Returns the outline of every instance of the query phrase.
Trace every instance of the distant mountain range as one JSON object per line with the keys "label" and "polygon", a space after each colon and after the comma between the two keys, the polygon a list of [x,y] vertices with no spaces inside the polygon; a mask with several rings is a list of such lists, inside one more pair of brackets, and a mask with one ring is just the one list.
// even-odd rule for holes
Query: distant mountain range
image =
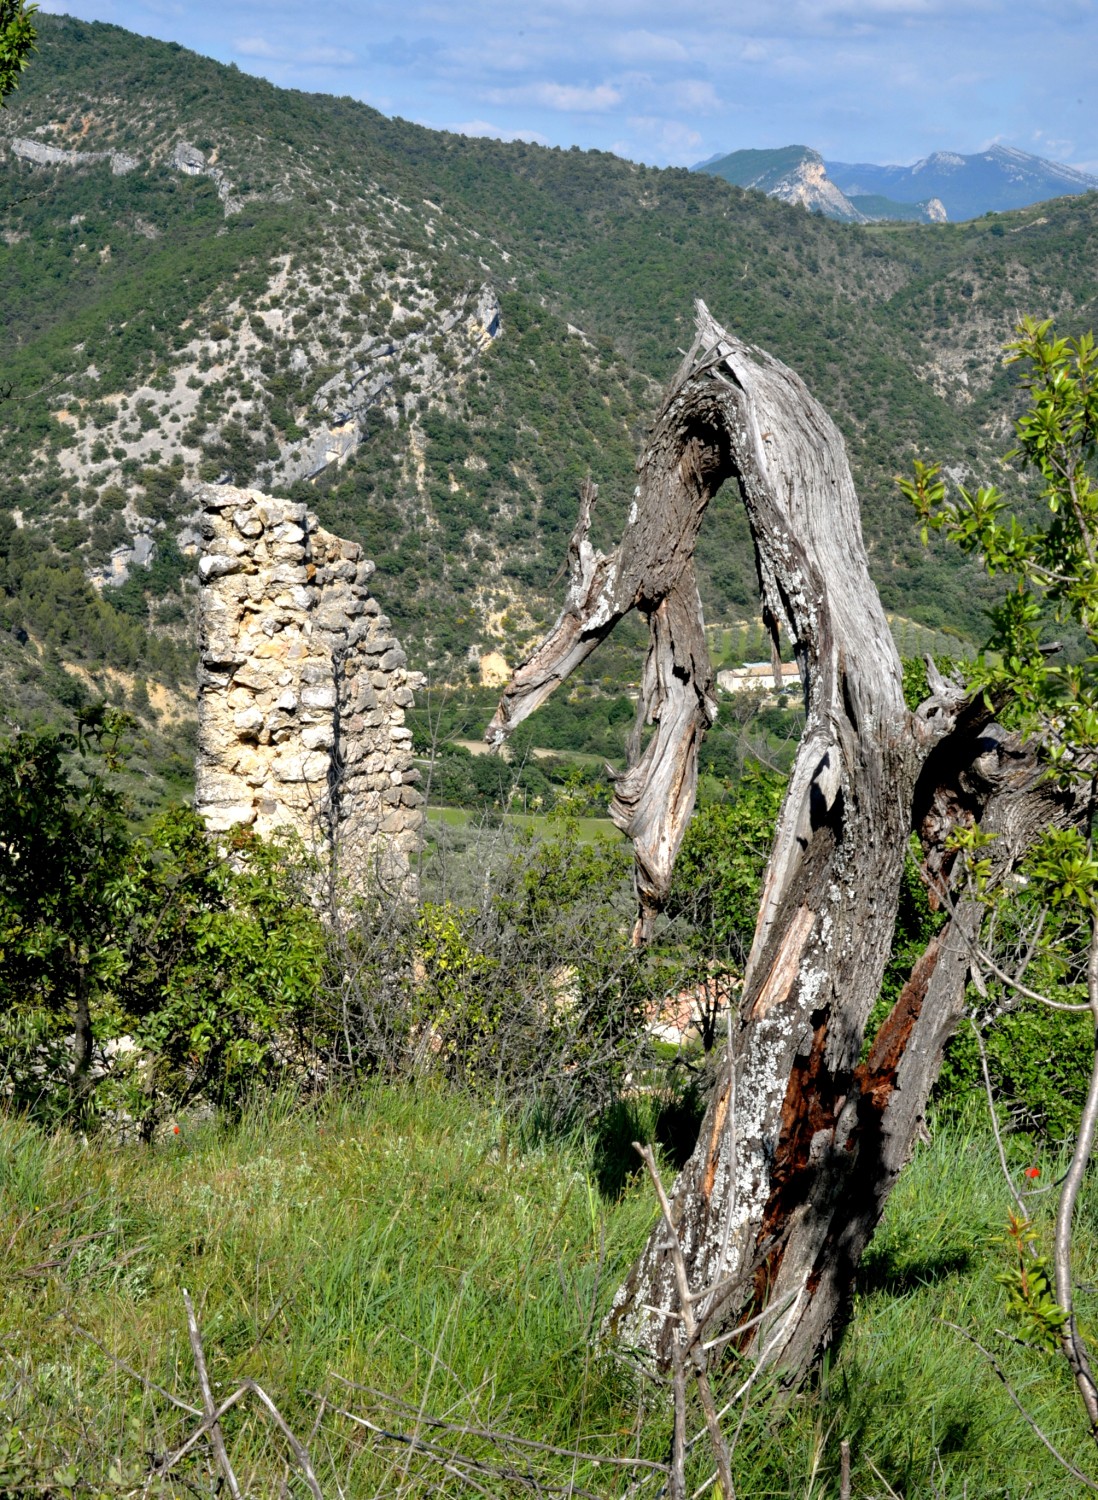
{"label": "distant mountain range", "polygon": [[741,150],[698,164],[693,170],[719,176],[741,187],[751,188],[838,220],[863,223],[881,219],[932,222],[969,220],[985,214],[1026,207],[1056,197],[1098,190],[1098,177],[1013,148],[997,145],[971,156],[938,151],[909,167],[828,161],[812,148],[794,145],[773,150]]}

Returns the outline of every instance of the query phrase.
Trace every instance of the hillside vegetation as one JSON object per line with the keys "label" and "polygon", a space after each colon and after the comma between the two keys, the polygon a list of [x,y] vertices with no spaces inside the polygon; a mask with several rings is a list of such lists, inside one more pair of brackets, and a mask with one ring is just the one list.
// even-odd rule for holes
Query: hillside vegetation
{"label": "hillside vegetation", "polygon": [[[954,472],[989,471],[1005,445],[1016,397],[999,352],[1019,313],[1055,314],[1066,333],[1095,319],[1094,195],[964,225],[836,225],[702,174],[647,168],[607,155],[477,140],[425,130],[350,100],[286,91],[178,48],[106,26],[43,15],[40,50],[3,122],[15,147],[3,155],[3,374],[12,394],[1,406],[0,505],[10,517],[0,619],[30,638],[0,645],[0,676],[17,711],[33,717],[99,693],[130,702],[153,740],[169,721],[147,706],[150,682],[179,691],[175,723],[186,721],[193,628],[194,487],[220,478],[306,496],[325,524],[361,542],[378,563],[377,589],[417,668],[458,683],[489,648],[513,663],[559,605],[558,571],[574,516],[577,483],[590,472],[601,485],[595,540],[609,544],[624,520],[638,445],[691,330],[693,296],[800,371],[842,427],[851,453],[875,576],[889,609],[924,626],[978,637],[988,590],[972,567],[921,546],[891,477],[917,452],[942,457]],[[707,519],[698,564],[708,619],[740,625],[757,614],[753,559],[737,496],[723,494]],[[626,688],[640,662],[621,652],[610,675]]]}

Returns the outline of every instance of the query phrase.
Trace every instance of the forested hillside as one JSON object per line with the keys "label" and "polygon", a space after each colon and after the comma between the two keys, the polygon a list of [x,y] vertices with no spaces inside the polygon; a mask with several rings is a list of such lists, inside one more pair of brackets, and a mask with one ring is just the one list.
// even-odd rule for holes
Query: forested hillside
{"label": "forested hillside", "polygon": [[[378,563],[377,589],[418,667],[453,682],[489,649],[513,662],[559,602],[557,575],[575,512],[576,487],[588,472],[601,484],[597,540],[609,543],[623,520],[638,443],[692,328],[692,299],[700,294],[728,325],[797,368],[841,425],[850,449],[875,576],[889,609],[931,627],[978,636],[986,590],[970,567],[922,545],[892,479],[918,453],[943,457],[953,472],[991,473],[1008,441],[1015,396],[999,350],[1020,314],[1056,315],[1066,332],[1093,323],[1098,285],[1092,250],[1098,204],[1092,194],[965,225],[837,225],[699,173],[650,169],[607,155],[459,137],[388,119],[356,101],[289,92],[182,50],[110,27],[43,15],[39,53],[1,121],[3,375],[12,392],[0,408],[2,622],[29,635],[0,643],[0,667],[12,700],[31,716],[100,691],[126,696],[152,730],[187,719],[196,484],[221,479],[307,496],[325,525],[361,541]],[[707,617],[716,622],[749,621],[756,613],[753,560],[736,496],[723,495],[706,522],[699,563]],[[158,715],[144,708],[159,683],[173,689]],[[627,678],[628,653],[616,654],[613,671]]]}

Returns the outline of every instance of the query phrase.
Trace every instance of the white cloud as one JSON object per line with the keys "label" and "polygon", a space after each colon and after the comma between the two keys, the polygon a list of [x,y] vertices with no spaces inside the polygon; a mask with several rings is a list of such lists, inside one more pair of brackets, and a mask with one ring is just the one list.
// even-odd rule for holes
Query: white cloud
{"label": "white cloud", "polygon": [[520,140],[542,145],[550,144],[548,140],[541,132],[525,129],[512,130],[500,127],[490,122],[482,120],[472,120],[448,125],[444,128],[456,134],[474,137],[484,137],[506,141]]}
{"label": "white cloud", "polygon": [[592,87],[575,86],[546,82],[534,86],[530,92],[537,101],[552,109],[570,112],[604,112],[622,102],[622,94],[610,84],[602,84]]}
{"label": "white cloud", "polygon": [[280,55],[263,37],[241,37],[236,39],[233,45],[235,50],[239,55],[253,57],[275,59]]}
{"label": "white cloud", "polygon": [[350,66],[358,60],[356,54],[345,48],[329,46],[297,47],[291,45],[277,46],[258,36],[236,38],[233,45],[236,55],[280,62],[294,62],[306,65],[335,66]]}
{"label": "white cloud", "polygon": [[615,143],[612,149],[623,155],[649,161],[658,159],[674,165],[689,165],[697,160],[702,147],[703,137],[690,126],[679,120],[653,115],[636,115],[628,117],[626,124],[639,140],[626,140]]}
{"label": "white cloud", "polygon": [[641,29],[628,31],[612,39],[610,43],[610,49],[614,55],[629,63],[657,62],[666,63],[686,60],[688,56],[686,48],[676,38]]}
{"label": "white cloud", "polygon": [[[768,71],[777,76],[804,74],[818,75],[819,65],[815,53],[802,43],[803,51],[798,51],[782,40],[751,38],[744,42],[740,50],[740,60],[758,69]],[[835,71],[834,48],[829,48],[827,56],[827,67],[829,74]]]}
{"label": "white cloud", "polygon": [[504,104],[538,105],[556,111],[572,113],[605,113],[622,102],[623,94],[609,83],[592,86],[567,85],[546,81],[530,83],[519,87],[485,90],[483,97],[490,102]]}
{"label": "white cloud", "polygon": [[[1041,155],[1065,162],[1069,161],[1076,145],[1072,139],[1055,135],[1045,130],[1039,128],[1033,131],[1032,138],[1035,148]],[[1087,167],[1080,170],[1089,170]]]}
{"label": "white cloud", "polygon": [[[505,74],[517,75],[538,71],[542,61],[534,51],[517,47],[494,46],[490,48],[478,47],[456,46],[447,50],[445,58],[439,60],[440,67],[450,76],[463,76],[474,79],[478,74]],[[384,55],[374,48],[374,55]]]}
{"label": "white cloud", "polygon": [[698,113],[711,113],[719,111],[723,106],[723,102],[712,83],[705,80],[693,79],[685,79],[669,85],[662,91],[673,109]]}

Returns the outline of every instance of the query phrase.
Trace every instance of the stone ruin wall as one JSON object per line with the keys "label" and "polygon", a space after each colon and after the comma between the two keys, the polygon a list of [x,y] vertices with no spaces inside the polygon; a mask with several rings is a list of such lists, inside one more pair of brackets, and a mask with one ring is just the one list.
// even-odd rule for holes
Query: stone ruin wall
{"label": "stone ruin wall", "polygon": [[414,896],[413,856],[422,843],[425,814],[404,713],[422,679],[407,669],[406,658],[368,585],[374,569],[357,544],[328,534],[304,505],[229,486],[209,486],[203,493],[203,553],[200,560],[199,745],[196,772],[196,807],[212,832],[246,824],[262,836],[287,827],[299,834],[307,850],[329,859],[334,848],[337,888],[349,896],[375,887]]}

